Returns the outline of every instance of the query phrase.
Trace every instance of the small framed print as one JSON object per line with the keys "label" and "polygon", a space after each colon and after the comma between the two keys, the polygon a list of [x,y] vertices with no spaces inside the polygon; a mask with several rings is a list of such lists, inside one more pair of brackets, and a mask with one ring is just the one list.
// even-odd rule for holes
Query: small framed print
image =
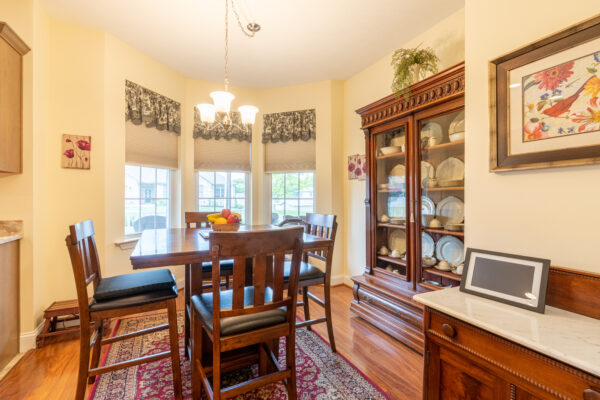
{"label": "small framed print", "polygon": [[600,164],[600,15],[490,61],[490,170],[495,172],[515,170],[591,164]]}
{"label": "small framed print", "polygon": [[460,291],[540,313],[544,313],[549,270],[550,266],[550,260],[503,253],[469,248],[466,252],[465,264],[461,280]]}

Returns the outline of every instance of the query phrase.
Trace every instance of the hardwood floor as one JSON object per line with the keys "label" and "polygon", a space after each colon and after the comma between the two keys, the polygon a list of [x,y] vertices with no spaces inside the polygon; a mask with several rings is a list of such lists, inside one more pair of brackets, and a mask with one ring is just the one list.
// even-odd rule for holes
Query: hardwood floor
{"label": "hardwood floor", "polygon": [[[352,290],[344,286],[332,287],[332,304],[335,334],[338,353],[346,358],[358,368],[370,379],[394,399],[405,400],[413,400],[421,398],[422,375],[422,357],[351,313],[349,307],[352,297]],[[74,395],[78,362],[78,339],[76,335],[60,341],[52,340],[44,348],[29,351],[9,373],[0,382],[0,400],[38,399],[55,400],[71,399]],[[326,339],[327,336],[325,324],[314,325],[312,329]],[[311,317],[323,315],[322,308],[311,302]],[[310,288],[318,297],[322,295],[320,288]],[[180,293],[178,308],[183,309],[183,297]],[[304,314],[299,309],[299,315]]]}

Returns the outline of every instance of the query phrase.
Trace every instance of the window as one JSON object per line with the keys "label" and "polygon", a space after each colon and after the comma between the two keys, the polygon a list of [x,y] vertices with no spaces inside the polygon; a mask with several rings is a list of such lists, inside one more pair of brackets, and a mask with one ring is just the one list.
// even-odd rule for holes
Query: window
{"label": "window", "polygon": [[249,199],[248,191],[249,185],[247,184],[248,174],[243,172],[228,172],[220,171],[218,172],[196,171],[196,180],[197,206],[198,211],[219,211],[225,208],[242,215],[242,221],[246,221],[249,216],[245,211],[250,208],[247,203]]}
{"label": "window", "polygon": [[170,169],[146,167],[131,165],[125,165],[125,234],[132,234],[141,232],[146,229],[157,229],[169,227],[170,203]]}
{"label": "window", "polygon": [[302,217],[309,213],[314,211],[314,172],[295,172],[291,173],[271,173],[271,223],[275,224],[289,217]]}

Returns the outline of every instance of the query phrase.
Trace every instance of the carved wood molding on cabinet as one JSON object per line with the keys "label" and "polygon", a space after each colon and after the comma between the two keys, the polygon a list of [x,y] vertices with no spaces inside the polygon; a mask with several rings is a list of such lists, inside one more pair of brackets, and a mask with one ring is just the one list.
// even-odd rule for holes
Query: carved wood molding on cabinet
{"label": "carved wood molding on cabinet", "polygon": [[415,84],[410,87],[410,96],[407,100],[403,96],[399,97],[393,94],[386,97],[365,107],[361,108],[355,111],[361,115],[361,122],[363,130],[377,124],[394,119],[430,106],[442,101],[446,101],[450,99],[464,95],[465,87],[464,62],[440,72]]}

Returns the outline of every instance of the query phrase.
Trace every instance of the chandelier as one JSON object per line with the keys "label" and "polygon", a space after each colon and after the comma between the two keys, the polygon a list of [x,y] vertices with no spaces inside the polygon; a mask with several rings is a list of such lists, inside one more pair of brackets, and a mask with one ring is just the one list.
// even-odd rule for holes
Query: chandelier
{"label": "chandelier", "polygon": [[238,108],[241,118],[241,122],[243,126],[237,126],[233,121],[230,114],[231,103],[235,97],[232,93],[228,91],[229,85],[229,7],[230,3],[240,28],[245,35],[251,38],[261,29],[260,25],[254,22],[248,23],[244,28],[239,15],[235,8],[234,0],[225,0],[225,41],[224,74],[224,91],[215,91],[209,94],[213,100],[213,104],[197,104],[202,124],[208,129],[223,127],[227,129],[234,127],[238,128],[250,133],[258,111],[257,107],[250,105],[243,105]]}

